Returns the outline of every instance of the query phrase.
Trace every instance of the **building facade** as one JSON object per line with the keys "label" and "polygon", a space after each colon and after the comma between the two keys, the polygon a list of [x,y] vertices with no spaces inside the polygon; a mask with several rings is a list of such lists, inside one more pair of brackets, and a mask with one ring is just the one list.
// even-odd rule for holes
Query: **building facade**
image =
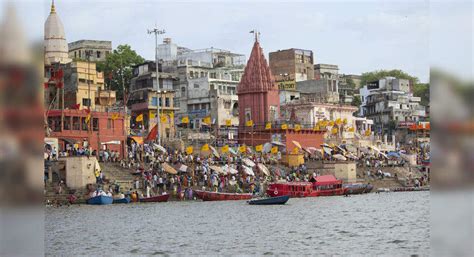
{"label": "building facade", "polygon": [[279,81],[285,79],[285,77],[290,77],[290,79],[298,81],[309,80],[314,79],[314,67],[313,69],[314,61],[313,52],[310,50],[297,49],[291,48],[293,49],[280,50],[273,52],[269,52],[269,60],[270,68],[274,77],[276,81]]}
{"label": "building facade", "polygon": [[55,63],[65,64],[71,62],[71,60],[68,55],[68,45],[66,39],[65,32],[63,24],[58,15],[53,0],[51,7],[50,13],[44,25],[44,60],[45,66],[49,66]]}
{"label": "building facade", "polygon": [[90,40],[80,40],[78,41],[72,42],[68,44],[69,52],[69,58],[76,60],[86,60],[88,59],[93,62],[104,62],[108,54],[112,52],[112,41]]}

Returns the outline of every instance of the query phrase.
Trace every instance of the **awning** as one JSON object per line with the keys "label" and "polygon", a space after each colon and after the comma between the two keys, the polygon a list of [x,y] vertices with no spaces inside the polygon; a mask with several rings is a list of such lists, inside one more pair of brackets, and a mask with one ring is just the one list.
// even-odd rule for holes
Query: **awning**
{"label": "awning", "polygon": [[315,184],[318,185],[325,185],[334,184],[340,182],[335,176],[331,175],[324,175],[322,176],[318,176],[314,179],[316,180]]}
{"label": "awning", "polygon": [[297,147],[300,149],[302,149],[302,147],[300,143],[296,141],[293,140],[292,143]]}
{"label": "awning", "polygon": [[160,151],[164,153],[167,153],[167,150],[162,146],[155,143],[153,143],[154,148],[159,150]]}
{"label": "awning", "polygon": [[103,145],[120,145],[121,143],[121,142],[117,140],[114,140],[110,141],[100,143]]}
{"label": "awning", "polygon": [[260,170],[261,171],[262,171],[265,175],[270,176],[270,173],[267,167],[261,163],[258,163],[257,166]]}
{"label": "awning", "polygon": [[143,145],[143,137],[137,136],[132,136],[129,138],[133,139],[136,143],[141,145],[142,143]]}
{"label": "awning", "polygon": [[218,152],[213,146],[209,146],[209,147],[214,155],[215,157],[220,158],[220,156]]}
{"label": "awning", "polygon": [[170,174],[174,175],[178,173],[175,168],[174,168],[170,165],[167,163],[163,163],[162,166],[165,171],[166,172]]}
{"label": "awning", "polygon": [[212,170],[217,172],[218,173],[225,174],[224,170],[220,167],[214,165],[210,165],[209,168]]}
{"label": "awning", "polygon": [[67,138],[60,138],[60,140],[62,140],[68,144],[73,145],[77,143],[78,141],[78,140]]}
{"label": "awning", "polygon": [[243,165],[244,171],[245,169],[246,174],[253,176],[255,175],[252,169],[253,168],[251,168],[247,166]]}
{"label": "awning", "polygon": [[254,162],[247,158],[243,158],[245,159],[242,159],[242,162],[246,165],[252,167],[254,167],[256,164]]}
{"label": "awning", "polygon": [[271,142],[273,145],[282,146],[286,146],[284,144],[278,141],[273,141]]}

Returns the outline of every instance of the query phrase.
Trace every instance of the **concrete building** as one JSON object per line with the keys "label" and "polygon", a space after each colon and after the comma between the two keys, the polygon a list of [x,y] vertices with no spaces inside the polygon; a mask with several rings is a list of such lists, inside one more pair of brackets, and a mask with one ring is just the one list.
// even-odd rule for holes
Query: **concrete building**
{"label": "concrete building", "polygon": [[90,40],[80,40],[78,41],[72,42],[68,44],[69,52],[69,58],[76,60],[87,60],[87,53],[90,53],[90,61],[95,62],[105,62],[107,55],[111,53],[112,49],[112,41]]}
{"label": "concrete building", "polygon": [[291,48],[292,49],[280,50],[273,52],[269,52],[269,62],[271,71],[274,76],[276,81],[284,80],[287,75],[290,79],[298,81],[310,80],[314,78],[314,70],[313,66],[314,62],[313,52],[310,50],[297,49]]}
{"label": "concrete building", "polygon": [[[156,75],[156,63],[152,61],[148,61],[134,67],[132,72],[134,77],[131,79],[130,92],[128,103],[131,113],[131,129],[134,134],[141,134],[146,135],[158,122],[158,118],[160,118],[160,127],[159,132],[163,138],[170,138],[176,136],[175,119],[175,112],[178,108],[174,107],[174,102],[175,94],[173,86],[177,79],[177,74],[163,68],[161,64],[159,66],[159,84],[157,84]],[[143,121],[136,122],[136,118],[141,114],[143,117]],[[157,114],[159,110],[159,116]]]}
{"label": "concrete building", "polygon": [[339,70],[338,65],[328,64],[315,64],[314,67],[314,79],[318,80],[323,79],[339,80]]}
{"label": "concrete building", "polygon": [[319,80],[310,80],[297,82],[296,85],[297,88],[300,93],[300,99],[304,101],[310,102],[325,103],[335,103],[333,104],[339,103],[338,80],[334,79],[328,79],[324,78]]}
{"label": "concrete building", "polygon": [[71,62],[68,53],[68,45],[66,39],[64,28],[62,22],[56,12],[56,9],[53,0],[51,7],[50,13],[44,25],[44,60],[45,66],[49,66],[54,63],[58,63],[63,64]]}
{"label": "concrete building", "polygon": [[362,102],[360,113],[361,116],[374,120],[374,128],[375,132],[381,135],[392,131],[396,128],[398,123],[403,122],[418,122],[426,116],[425,106],[420,105],[421,99],[420,97],[414,97],[410,90],[409,80],[404,79],[400,79],[392,77],[387,77],[377,81],[371,82],[360,89],[361,100]]}

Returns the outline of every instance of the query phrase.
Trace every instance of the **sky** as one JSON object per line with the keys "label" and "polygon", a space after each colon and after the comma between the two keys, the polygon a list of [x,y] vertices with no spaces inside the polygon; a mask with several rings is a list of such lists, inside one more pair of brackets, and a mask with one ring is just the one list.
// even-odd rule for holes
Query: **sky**
{"label": "sky", "polygon": [[[147,30],[157,26],[167,31],[161,38],[170,36],[175,44],[193,49],[216,47],[249,56],[253,42],[253,35],[248,32],[256,28],[261,33],[260,42],[265,54],[281,49],[296,48],[313,50],[315,63],[338,64],[341,73],[355,74],[382,69],[400,69],[419,78],[423,82],[427,82],[429,78],[430,62],[446,64],[445,58],[433,58],[430,52],[445,48],[449,40],[442,37],[434,38],[430,32],[434,26],[454,30],[441,22],[431,22],[434,5],[427,1],[410,0],[388,1],[269,1],[265,0],[255,1],[154,1],[96,0],[56,0],[56,10],[64,25],[68,42],[82,39],[111,40],[114,48],[121,44],[128,44],[146,59],[154,59],[154,36],[147,34]],[[22,24],[28,33],[28,38],[33,41],[41,40],[43,33],[43,25],[49,13],[50,0],[21,0],[15,2],[19,17],[25,17]],[[441,20],[450,19],[467,23],[466,27],[457,27],[455,31],[461,31],[471,28],[471,34],[463,48],[472,45],[472,4],[456,8],[453,13],[445,11],[446,7],[441,4],[437,13],[443,15]],[[453,60],[447,66],[458,65],[453,70],[464,69],[461,73],[472,74],[472,62],[468,67]],[[455,54],[463,55],[462,50]],[[436,40],[435,45],[429,40]],[[458,50],[454,46],[451,51]]]}

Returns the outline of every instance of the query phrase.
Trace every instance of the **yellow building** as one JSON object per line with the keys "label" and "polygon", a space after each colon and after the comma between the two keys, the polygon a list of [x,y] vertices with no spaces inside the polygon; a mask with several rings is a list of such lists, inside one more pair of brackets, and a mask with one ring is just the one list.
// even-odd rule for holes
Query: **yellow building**
{"label": "yellow building", "polygon": [[[130,96],[129,101],[131,112],[131,129],[137,134],[142,134],[145,136],[159,121],[160,135],[164,138],[172,138],[176,136],[175,117],[175,112],[179,108],[175,108],[173,100],[174,96],[174,91],[158,91],[148,88],[134,91]],[[141,115],[142,119],[140,118],[136,119]],[[157,116],[158,111],[160,115]],[[142,133],[144,131],[147,133]]]}

